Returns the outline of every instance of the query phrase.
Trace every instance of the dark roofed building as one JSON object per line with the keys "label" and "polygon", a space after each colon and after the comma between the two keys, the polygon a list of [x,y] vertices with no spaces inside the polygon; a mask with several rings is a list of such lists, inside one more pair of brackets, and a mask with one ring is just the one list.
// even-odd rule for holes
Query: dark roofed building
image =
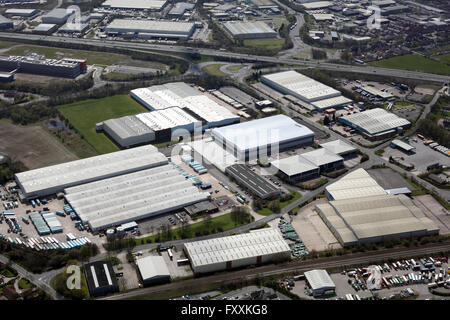
{"label": "dark roofed building", "polygon": [[184,208],[189,215],[191,216],[195,216],[207,213],[213,213],[218,211],[219,209],[217,205],[213,202],[209,201],[203,201],[198,203],[188,206]]}
{"label": "dark roofed building", "polygon": [[104,295],[111,293],[119,292],[119,288],[117,279],[114,272],[112,264],[110,261],[99,261],[91,263],[84,265],[84,270],[88,286],[89,292],[92,297]]}

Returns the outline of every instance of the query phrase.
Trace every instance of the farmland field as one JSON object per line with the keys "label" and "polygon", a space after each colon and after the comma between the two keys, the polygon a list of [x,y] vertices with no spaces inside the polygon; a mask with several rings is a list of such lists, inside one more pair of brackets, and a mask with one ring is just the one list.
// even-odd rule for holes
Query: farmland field
{"label": "farmland field", "polygon": [[415,71],[420,71],[437,74],[450,75],[450,66],[432,60],[415,54],[409,54],[407,55],[399,56],[387,59],[376,61],[369,62],[369,64],[374,66]]}
{"label": "farmland field", "polygon": [[100,99],[90,99],[66,105],[59,106],[58,109],[69,121],[84,137],[89,144],[100,154],[108,153],[118,151],[119,147],[112,142],[107,136],[102,133],[97,133],[95,127],[98,122],[104,121],[110,119],[139,113],[149,111],[127,95],[117,95]]}

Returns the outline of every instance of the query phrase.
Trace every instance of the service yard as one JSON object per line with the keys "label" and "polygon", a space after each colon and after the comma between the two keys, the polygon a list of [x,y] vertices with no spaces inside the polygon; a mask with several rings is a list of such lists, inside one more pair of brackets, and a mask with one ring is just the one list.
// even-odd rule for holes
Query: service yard
{"label": "service yard", "polygon": [[28,126],[26,127],[13,124],[2,120],[0,123],[0,152],[8,155],[13,159],[21,161],[28,169],[34,169],[75,160],[79,159],[73,153],[69,151],[54,138],[50,135],[40,126]]}
{"label": "service yard", "polygon": [[416,205],[425,213],[427,217],[431,219],[440,229],[440,234],[450,234],[450,212],[443,207],[439,202],[430,195],[423,195],[419,196],[415,196],[413,200]]}

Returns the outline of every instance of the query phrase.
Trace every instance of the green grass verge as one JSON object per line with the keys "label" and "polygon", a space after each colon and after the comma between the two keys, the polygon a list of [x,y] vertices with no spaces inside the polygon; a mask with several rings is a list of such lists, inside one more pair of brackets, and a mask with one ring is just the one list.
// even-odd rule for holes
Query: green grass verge
{"label": "green grass verge", "polygon": [[95,150],[101,154],[117,151],[120,149],[103,133],[97,133],[95,129],[96,123],[110,119],[138,113],[148,111],[128,95],[118,95],[99,99],[90,99],[56,107],[63,114],[76,129]]}
{"label": "green grass verge", "polygon": [[28,289],[32,287],[33,286],[32,283],[31,283],[26,279],[22,278],[20,279],[18,284],[20,289]]}
{"label": "green grass verge", "polygon": [[244,40],[244,46],[249,47],[264,48],[268,50],[268,51],[277,50],[281,50],[285,40],[283,39],[270,39],[268,40]]}
{"label": "green grass verge", "polygon": [[369,64],[374,66],[390,68],[407,70],[416,71],[420,71],[445,75],[450,75],[450,66],[435,61],[421,56],[416,54],[409,54],[407,55],[399,56],[381,60],[369,62]]}
{"label": "green grass verge", "polygon": [[203,68],[204,71],[211,75],[222,77],[228,76],[229,75],[225,73],[220,70],[221,67],[225,65],[226,64],[211,64],[204,67]]}
{"label": "green grass verge", "polygon": [[436,58],[440,60],[442,62],[448,64],[450,64],[450,53],[446,53],[448,54],[439,55],[434,58]]}

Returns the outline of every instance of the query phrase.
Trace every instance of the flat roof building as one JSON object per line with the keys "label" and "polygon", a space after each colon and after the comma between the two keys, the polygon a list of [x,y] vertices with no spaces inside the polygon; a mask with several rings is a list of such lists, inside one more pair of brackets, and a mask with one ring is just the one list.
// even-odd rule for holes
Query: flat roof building
{"label": "flat roof building", "polygon": [[252,171],[247,165],[243,164],[233,164],[235,165],[228,166],[225,170],[225,172],[238,182],[241,185],[248,189],[252,193],[262,199],[269,199],[281,194],[281,190],[267,181],[267,180],[260,175]]}
{"label": "flat roof building", "polygon": [[195,274],[213,272],[248,266],[289,259],[291,255],[291,251],[289,246],[285,241],[277,230],[272,228],[265,228],[257,230],[253,230],[247,233],[231,236],[184,243],[184,251],[191,262],[192,268]]}
{"label": "flat roof building", "polygon": [[66,188],[82,184],[141,170],[163,165],[168,163],[167,158],[154,147],[149,145],[88,158],[19,173],[15,174],[15,179],[25,198],[30,199],[55,194],[62,191]]}
{"label": "flat roof building", "polygon": [[240,117],[234,114],[225,107],[219,104],[198,90],[182,82],[175,82],[162,85],[157,85],[146,88],[139,88],[130,91],[130,96],[150,110],[157,110],[166,109],[172,107],[179,107],[198,120],[200,120],[204,129],[231,124],[240,121]]}
{"label": "flat roof building", "polygon": [[311,163],[300,155],[296,155],[289,157],[272,161],[271,166],[275,167],[286,179],[292,182],[296,182],[311,179],[319,176],[320,172],[319,167]]}
{"label": "flat roof building", "polygon": [[246,39],[269,38],[273,38],[277,37],[277,32],[270,27],[265,22],[259,21],[229,21],[222,24],[224,29],[232,38],[237,39]]}
{"label": "flat roof building", "polygon": [[284,151],[290,149],[313,144],[314,136],[314,132],[305,126],[301,125],[285,115],[277,115],[219,128],[212,129],[212,135],[217,143],[234,155],[237,158],[242,161],[247,161]]}
{"label": "flat roof building", "polygon": [[170,273],[164,260],[163,256],[146,256],[148,257],[141,258],[136,260],[136,264],[138,268],[143,281],[144,285],[153,285],[165,283],[170,282],[171,276],[170,278]]}
{"label": "flat roof building", "polygon": [[331,141],[324,143],[320,143],[319,146],[328,150],[333,153],[343,157],[345,157],[356,153],[358,149],[347,143],[339,139]]}
{"label": "flat roof building", "polygon": [[343,167],[343,158],[340,156],[324,148],[320,148],[313,151],[308,152],[301,154],[301,157],[305,159],[314,165],[320,168],[320,172],[332,171],[338,168]]}
{"label": "flat roof building", "polygon": [[317,1],[313,2],[309,2],[300,4],[307,10],[311,10],[322,9],[330,7],[334,4],[333,3],[329,1]]}
{"label": "flat roof building", "polygon": [[93,297],[104,295],[111,293],[119,292],[119,287],[118,282],[113,269],[112,263],[109,261],[96,261],[98,262],[89,263],[84,265],[84,272],[90,295]]}
{"label": "flat roof building", "polygon": [[102,130],[116,143],[123,148],[128,148],[137,145],[143,144],[147,144],[155,140],[155,132],[138,118],[135,116],[127,116],[115,119],[110,119],[103,122],[102,126]]}
{"label": "flat roof building", "polygon": [[36,14],[37,14],[38,10],[36,9],[26,9],[14,8],[10,8],[12,9],[7,9],[5,12],[5,14],[9,16],[26,17],[30,17]]}
{"label": "flat roof building", "polygon": [[0,16],[0,30],[3,30],[10,29],[14,28],[14,25],[13,21],[1,15]]}
{"label": "flat roof building", "polygon": [[[128,222],[140,220],[153,216],[181,209],[187,206],[210,198],[209,192],[200,192],[198,188],[194,186],[192,180],[186,178],[171,163],[143,170],[85,184],[65,189],[65,198],[83,222],[88,224],[93,231],[101,230]],[[131,151],[137,148],[126,150]]]}
{"label": "flat roof building", "polygon": [[138,34],[138,36],[146,38],[163,38],[180,39],[185,40],[189,39],[194,32],[195,28],[195,22],[178,22],[168,21],[146,20],[116,19],[114,19],[110,24],[106,26],[105,31],[110,34],[130,34],[134,35]]}
{"label": "flat roof building", "polygon": [[304,275],[313,292],[313,297],[319,297],[328,295],[335,295],[336,286],[326,270],[318,269],[305,272]]}
{"label": "flat roof building", "polygon": [[382,91],[374,87],[370,86],[364,86],[366,87],[361,87],[361,90],[377,98],[384,100],[390,100],[395,98],[393,94],[387,91]]}
{"label": "flat roof building", "polygon": [[68,9],[62,8],[55,8],[47,13],[41,17],[42,23],[49,24],[56,24],[61,25],[67,22],[67,21],[71,16],[75,14],[75,10],[67,8]]}
{"label": "flat roof building", "polygon": [[58,27],[58,25],[56,24],[47,24],[41,23],[32,30],[33,33],[44,34],[49,34],[55,31]]}
{"label": "flat roof building", "polygon": [[338,121],[355,129],[366,134],[368,137],[390,132],[396,132],[397,128],[403,130],[408,128],[412,125],[408,120],[401,118],[394,114],[380,108],[375,108],[369,110],[344,116],[338,118]]}
{"label": "flat roof building", "polygon": [[131,10],[141,10],[158,11],[162,10],[167,3],[167,0],[135,0],[131,1],[125,0],[107,0],[101,4],[106,8],[116,9]]}
{"label": "flat roof building", "polygon": [[168,12],[168,16],[173,17],[182,17],[187,11],[191,11],[195,8],[195,4],[193,3],[182,2],[178,2],[176,3],[175,3],[172,9]]}
{"label": "flat roof building", "polygon": [[409,153],[415,150],[416,148],[405,142],[397,139],[395,139],[391,141],[390,145],[391,147],[399,149],[405,152]]}

